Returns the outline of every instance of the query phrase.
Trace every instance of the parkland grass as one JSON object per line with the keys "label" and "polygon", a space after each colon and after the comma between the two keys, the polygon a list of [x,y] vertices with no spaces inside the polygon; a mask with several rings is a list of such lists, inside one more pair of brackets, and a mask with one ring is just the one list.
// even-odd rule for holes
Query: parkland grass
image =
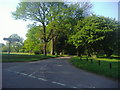
{"label": "parkland grass", "polygon": [[26,53],[12,53],[10,54],[2,53],[2,62],[25,62],[36,61],[45,59],[59,57],[55,55],[46,55],[48,56],[41,55],[37,55]]}
{"label": "parkland grass", "polygon": [[[120,74],[119,76],[120,72],[120,68],[119,70],[120,63],[119,61],[120,61],[119,59],[115,59],[105,58],[98,58],[92,59],[92,63],[91,60],[91,58],[90,58],[87,60],[84,56],[81,60],[80,57],[75,56],[71,58],[70,62],[75,66],[81,69],[83,69],[97,74],[102,75],[107,77],[112,78],[116,80],[119,80],[120,82]],[[99,63],[100,61],[100,65]],[[110,65],[111,63],[111,67]]]}

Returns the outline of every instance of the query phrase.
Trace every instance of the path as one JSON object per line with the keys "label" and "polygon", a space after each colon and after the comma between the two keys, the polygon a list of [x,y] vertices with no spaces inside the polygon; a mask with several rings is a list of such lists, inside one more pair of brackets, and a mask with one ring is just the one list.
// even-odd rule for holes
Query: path
{"label": "path", "polygon": [[110,79],[103,77],[102,76],[87,72],[83,70],[77,68],[73,66],[69,63],[68,64],[69,58],[70,57],[62,57],[60,58],[55,58],[32,62],[16,63],[3,63],[3,71],[2,75],[3,80],[2,85],[3,88],[118,88],[118,84],[117,81],[114,81]]}

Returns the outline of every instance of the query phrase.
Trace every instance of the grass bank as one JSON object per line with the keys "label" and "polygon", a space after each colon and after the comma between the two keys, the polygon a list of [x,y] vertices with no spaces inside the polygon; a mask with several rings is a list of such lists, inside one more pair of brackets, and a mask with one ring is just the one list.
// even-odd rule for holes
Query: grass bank
{"label": "grass bank", "polygon": [[76,56],[75,56],[71,58],[70,62],[75,66],[81,69],[83,69],[97,74],[105,76],[112,78],[116,80],[119,80],[120,82],[120,74],[119,76],[120,70],[118,69],[120,65],[120,64],[119,60],[120,62],[120,60],[116,59],[111,59],[113,60],[109,59],[101,58],[92,59],[92,62],[90,57],[88,60],[84,57],[80,60],[80,58]]}
{"label": "grass bank", "polygon": [[51,58],[60,57],[56,55],[46,55],[48,56],[41,55],[37,55],[25,53],[12,53],[8,55],[8,54],[3,53],[2,56],[2,62],[23,62],[36,61],[45,59],[50,58]]}

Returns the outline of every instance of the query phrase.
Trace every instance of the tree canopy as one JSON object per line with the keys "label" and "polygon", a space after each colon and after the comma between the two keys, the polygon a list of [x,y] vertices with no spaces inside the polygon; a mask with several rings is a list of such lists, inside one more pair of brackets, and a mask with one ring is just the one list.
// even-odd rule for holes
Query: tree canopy
{"label": "tree canopy", "polygon": [[71,36],[70,41],[71,42],[77,47],[75,48],[83,47],[87,51],[88,55],[100,52],[100,50],[104,50],[107,54],[111,49],[112,51],[111,46],[113,46],[113,43],[114,45],[116,41],[116,37],[115,39],[114,37],[117,30],[118,25],[116,21],[109,18],[107,18],[99,16],[94,15],[92,16],[87,17],[83,20],[80,20],[76,26],[75,27],[75,32],[76,32],[75,34]]}
{"label": "tree canopy", "polygon": [[[51,54],[55,54],[55,52],[58,54],[63,53],[72,54],[76,54],[78,51],[78,55],[86,54],[89,56],[100,53],[102,49],[108,58],[114,51],[118,51],[117,48],[119,48],[119,45],[120,41],[116,38],[119,38],[119,34],[118,36],[119,31],[118,22],[113,19],[106,17],[94,15],[91,11],[92,5],[90,2],[68,3],[62,2],[20,2],[17,7],[15,12],[11,13],[15,19],[30,20],[36,23],[38,23],[37,24],[29,28],[28,32],[26,35],[27,38],[24,43],[24,47],[26,51],[33,52],[37,52],[44,53],[44,55],[48,55],[46,53],[51,51]],[[73,53],[70,52],[75,52]]]}
{"label": "tree canopy", "polygon": [[[46,50],[47,44],[51,39],[55,38],[56,34],[60,31],[61,33],[61,29],[60,28],[62,24],[63,26],[63,23],[62,22],[70,17],[72,17],[77,20],[77,19],[82,17],[86,15],[85,14],[87,15],[88,8],[89,9],[91,8],[88,6],[92,5],[88,3],[87,2],[78,4],[67,4],[63,2],[20,2],[16,9],[16,11],[11,14],[15,17],[13,18],[17,19],[30,20],[41,24],[43,28],[42,31],[42,36],[44,37],[40,38],[43,40],[44,44],[44,52],[45,56],[47,54]],[[46,28],[50,26],[54,26],[51,28]],[[78,6],[80,7],[77,7]]]}
{"label": "tree canopy", "polygon": [[24,47],[26,51],[31,52],[33,52],[36,53],[34,52],[43,53],[43,41],[41,40],[42,36],[40,33],[42,28],[40,30],[40,26],[35,26],[37,27],[33,27],[29,29],[27,34],[26,35],[27,38],[24,42]]}

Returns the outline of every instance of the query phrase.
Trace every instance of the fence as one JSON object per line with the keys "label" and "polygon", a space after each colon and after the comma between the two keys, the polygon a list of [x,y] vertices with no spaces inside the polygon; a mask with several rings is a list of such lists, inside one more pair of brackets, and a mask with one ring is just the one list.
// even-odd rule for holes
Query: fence
{"label": "fence", "polygon": [[[112,69],[112,63],[110,61],[108,65],[109,69]],[[101,64],[102,64],[100,60],[98,60],[98,65],[101,66]],[[90,59],[91,65],[93,63],[93,59]],[[87,57],[86,59],[87,63],[89,60]],[[81,58],[81,60],[82,60],[82,59]]]}

